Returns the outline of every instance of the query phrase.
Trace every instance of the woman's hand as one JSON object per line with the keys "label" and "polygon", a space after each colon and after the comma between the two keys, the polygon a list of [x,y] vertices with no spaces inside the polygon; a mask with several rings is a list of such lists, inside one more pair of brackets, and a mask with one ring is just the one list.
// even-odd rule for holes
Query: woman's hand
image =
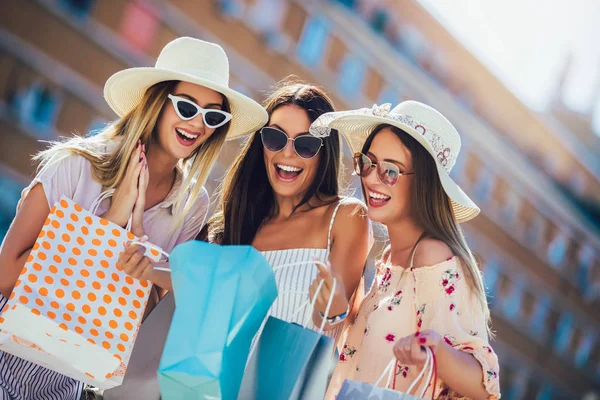
{"label": "woman's hand", "polygon": [[[143,281],[152,279],[153,271],[153,265],[151,260],[145,255],[146,249],[143,245],[127,243],[125,245],[125,251],[118,257],[117,266],[123,269],[124,272],[133,278]],[[148,238],[142,237],[140,241],[144,242]]]}
{"label": "woman's hand", "polygon": [[[135,236],[140,237],[146,236],[143,224],[143,214],[145,210],[145,197],[149,179],[149,173],[147,161],[144,151],[141,155],[142,159],[142,166],[138,181],[138,195],[133,209],[132,218],[132,224],[131,231]],[[143,150],[145,150],[144,146]]]}
{"label": "woman's hand", "polygon": [[393,351],[396,358],[400,364],[421,366],[425,363],[426,357],[425,347],[430,347],[433,353],[436,354],[439,347],[445,343],[441,336],[436,332],[432,330],[424,330],[413,335],[407,336],[398,340],[394,345]]}
{"label": "woman's hand", "polygon": [[138,187],[140,175],[144,164],[145,157],[141,157],[144,152],[144,147],[139,140],[138,145],[131,156],[123,179],[119,186],[115,191],[112,197],[111,205],[107,212],[102,215],[102,217],[115,223],[120,226],[125,227],[131,215],[138,198]]}
{"label": "woman's hand", "polygon": [[316,262],[319,273],[315,279],[311,284],[309,290],[309,297],[312,302],[320,282],[323,281],[323,285],[318,295],[315,305],[315,310],[325,315],[327,305],[332,294],[333,282],[336,282],[332,303],[327,317],[334,317],[348,312],[349,302],[346,296],[344,285],[341,278],[331,266],[330,263],[324,264],[320,262]]}

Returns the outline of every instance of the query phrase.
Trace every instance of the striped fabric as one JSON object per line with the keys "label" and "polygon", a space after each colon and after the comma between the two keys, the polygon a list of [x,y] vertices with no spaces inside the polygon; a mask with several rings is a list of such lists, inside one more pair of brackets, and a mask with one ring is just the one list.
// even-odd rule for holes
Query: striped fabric
{"label": "striped fabric", "polygon": [[[0,400],[79,400],[85,384],[68,377],[7,353],[0,351]],[[0,311],[8,300],[0,294]]]}
{"label": "striped fabric", "polygon": [[[317,330],[321,327],[315,327],[312,321],[312,311],[306,302],[309,298],[308,294],[310,285],[317,276],[318,270],[314,263],[314,256],[324,262],[328,260],[331,246],[331,232],[336,215],[342,202],[340,202],[333,213],[328,232],[328,245],[326,249],[312,248],[301,248],[261,252],[274,269],[279,294],[270,310],[269,315],[288,322],[299,324],[313,330]],[[343,324],[340,324],[337,328],[324,332],[325,335],[335,338],[339,335]],[[308,261],[311,264],[288,266],[286,265]]]}

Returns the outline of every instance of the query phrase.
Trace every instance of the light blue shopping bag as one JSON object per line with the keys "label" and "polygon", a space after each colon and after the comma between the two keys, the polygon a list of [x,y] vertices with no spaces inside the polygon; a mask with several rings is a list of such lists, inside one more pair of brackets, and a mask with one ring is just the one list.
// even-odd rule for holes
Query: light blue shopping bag
{"label": "light blue shopping bag", "polygon": [[276,283],[271,266],[258,251],[249,246],[221,246],[198,241],[178,245],[170,255],[171,274],[176,307],[159,367],[159,383],[163,399],[236,399],[240,386],[251,343],[260,326],[277,295]]}

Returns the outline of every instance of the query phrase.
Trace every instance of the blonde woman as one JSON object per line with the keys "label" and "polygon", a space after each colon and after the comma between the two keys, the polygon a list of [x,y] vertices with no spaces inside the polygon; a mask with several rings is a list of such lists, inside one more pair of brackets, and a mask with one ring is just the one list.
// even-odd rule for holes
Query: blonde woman
{"label": "blonde woman", "polygon": [[[226,138],[242,135],[263,126],[268,118],[263,108],[252,100],[228,88],[228,59],[220,46],[191,38],[179,38],[168,44],[161,53],[154,68],[132,68],[113,75],[105,84],[105,99],[120,118],[93,138],[74,138],[62,143],[57,143],[36,157],[41,163],[39,173],[23,192],[17,214],[5,238],[0,251],[0,309],[4,306],[51,207],[63,194],[87,209],[102,193],[114,190],[112,197],[102,201],[98,214],[124,227],[132,215],[132,232],[138,236],[147,236],[149,241],[169,252],[176,244],[195,238],[205,219],[209,200],[203,185]],[[83,389],[82,383],[11,355],[0,352],[0,398],[79,400]],[[162,307],[164,324],[168,325],[172,311],[172,307]],[[164,337],[151,337],[155,342],[152,349],[163,347]],[[137,340],[148,334],[143,323]],[[134,354],[130,363],[136,363]],[[154,300],[159,298],[154,291]]]}
{"label": "blonde woman", "polygon": [[[348,321],[347,336],[341,343],[340,358],[329,388],[327,398],[334,399],[345,379],[355,380],[375,384],[388,365],[392,365],[389,388],[405,392],[416,378],[425,363],[427,346],[431,349],[437,365],[437,380],[418,382],[419,393],[426,389],[425,398],[448,399],[452,398],[497,399],[500,395],[497,357],[488,343],[490,316],[480,272],[458,224],[476,217],[480,210],[449,176],[460,150],[460,136],[449,121],[436,110],[421,103],[407,101],[390,110],[389,104],[379,107],[325,115],[313,125],[312,130],[335,129],[346,133],[353,144],[355,172],[361,179],[370,219],[386,225],[389,235],[390,244],[378,266],[376,279],[355,316]],[[330,288],[336,272],[322,267],[320,276],[313,284],[324,278]],[[337,300],[343,303],[344,296],[337,295]]]}

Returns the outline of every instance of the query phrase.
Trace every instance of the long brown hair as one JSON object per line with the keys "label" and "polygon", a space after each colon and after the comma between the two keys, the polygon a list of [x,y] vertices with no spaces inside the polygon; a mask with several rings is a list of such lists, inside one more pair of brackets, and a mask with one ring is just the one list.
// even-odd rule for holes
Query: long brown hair
{"label": "long brown hair", "polygon": [[[150,147],[152,135],[157,135],[156,126],[165,104],[169,100],[167,96],[172,93],[179,81],[164,81],[156,84],[147,89],[140,103],[129,113],[106,127],[103,131],[92,137],[74,137],[62,142],[54,142],[51,147],[37,154],[33,159],[40,162],[39,168],[41,169],[72,154],[80,155],[91,163],[92,176],[105,190],[117,188],[124,178],[129,161],[139,140]],[[174,228],[182,223],[185,215],[191,208],[207,178],[225,140],[230,123],[219,128],[187,158],[181,161],[181,167],[188,173],[175,202],[174,211],[177,215]],[[117,140],[120,144],[111,154],[105,151],[108,144]],[[230,108],[227,98],[223,96],[223,110],[229,112]]]}
{"label": "long brown hair", "polygon": [[[412,157],[412,164],[415,176],[411,202],[412,212],[417,224],[424,229],[424,236],[441,241],[450,247],[454,255],[458,256],[463,264],[468,285],[481,304],[483,309],[488,329],[488,336],[493,337],[490,327],[490,314],[481,273],[479,269],[475,258],[468,246],[461,228],[454,216],[451,202],[442,185],[438,174],[434,159],[420,143],[407,133],[392,125],[383,124],[376,127],[368,137],[363,146],[362,153],[367,154],[375,137],[382,129],[389,128],[397,136],[411,153]],[[363,195],[367,198],[363,187]]]}
{"label": "long brown hair", "polygon": [[[251,244],[260,226],[277,212],[277,206],[272,188],[269,182],[263,156],[263,147],[259,130],[248,139],[224,180],[222,186],[221,210],[211,218],[200,233],[198,239],[224,244]],[[303,205],[311,206],[308,202],[314,197],[323,201],[335,201],[339,200],[340,142],[338,132],[334,130],[329,137],[323,138],[323,146],[319,155],[319,161],[316,176],[303,198],[294,208],[294,213]],[[286,105],[294,105],[305,110],[312,123],[322,114],[334,111],[332,103],[324,91],[313,85],[298,83],[281,82],[265,101],[265,108],[270,117],[276,109]]]}

